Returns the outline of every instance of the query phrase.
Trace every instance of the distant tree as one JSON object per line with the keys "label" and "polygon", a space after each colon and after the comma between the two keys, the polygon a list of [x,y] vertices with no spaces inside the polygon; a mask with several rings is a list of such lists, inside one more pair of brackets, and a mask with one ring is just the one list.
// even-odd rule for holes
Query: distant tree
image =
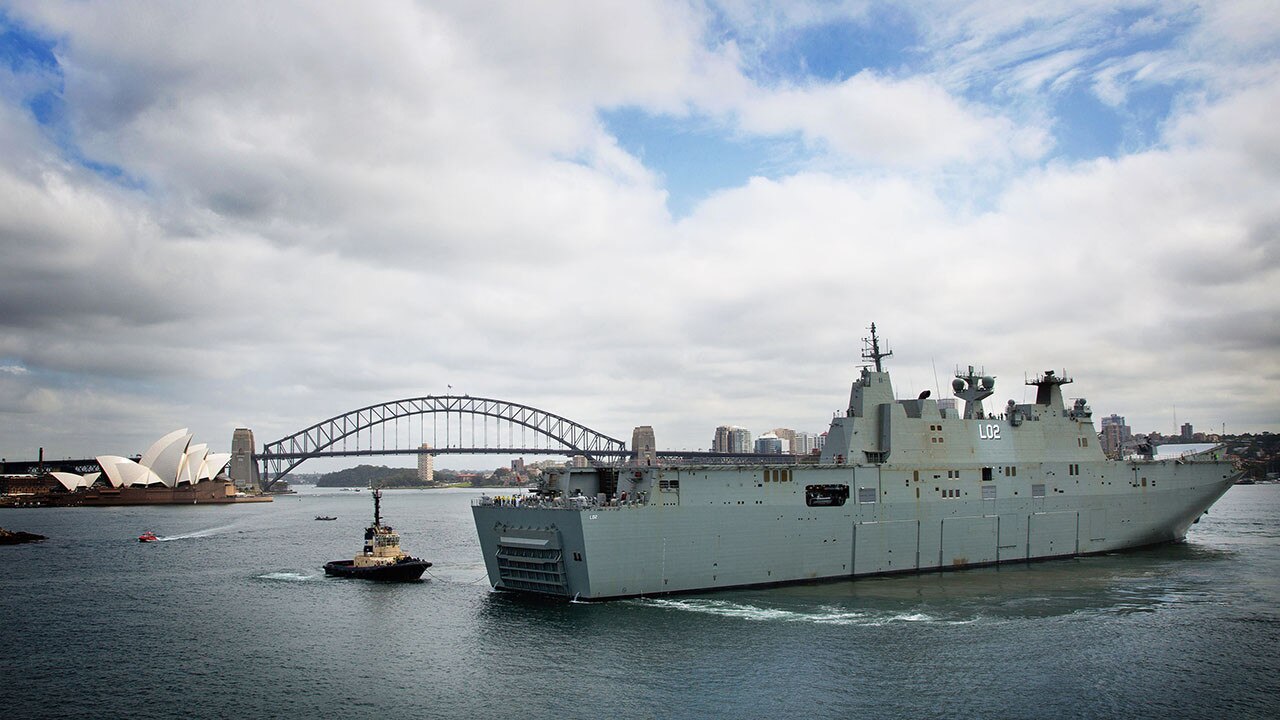
{"label": "distant tree", "polygon": [[418,478],[417,471],[411,468],[391,468],[384,466],[359,465],[355,467],[320,476],[316,483],[317,487],[369,487],[372,483],[379,487],[423,487],[428,485]]}

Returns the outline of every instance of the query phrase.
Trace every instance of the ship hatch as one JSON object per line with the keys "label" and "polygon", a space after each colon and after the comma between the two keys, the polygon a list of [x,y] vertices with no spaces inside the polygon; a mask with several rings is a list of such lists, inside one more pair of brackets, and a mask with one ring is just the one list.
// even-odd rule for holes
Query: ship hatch
{"label": "ship hatch", "polygon": [[604,494],[608,498],[612,498],[617,495],[618,489],[619,472],[617,468],[598,468],[596,472],[598,483],[599,492]]}
{"label": "ship hatch", "polygon": [[499,574],[499,587],[503,589],[520,590],[562,596],[568,596],[563,553],[558,530],[553,528],[543,529],[522,529],[505,531],[499,536],[496,557]]}
{"label": "ship hatch", "polygon": [[850,493],[849,486],[842,484],[826,484],[822,485],[806,485],[806,504],[811,507],[830,506],[843,506],[849,497]]}

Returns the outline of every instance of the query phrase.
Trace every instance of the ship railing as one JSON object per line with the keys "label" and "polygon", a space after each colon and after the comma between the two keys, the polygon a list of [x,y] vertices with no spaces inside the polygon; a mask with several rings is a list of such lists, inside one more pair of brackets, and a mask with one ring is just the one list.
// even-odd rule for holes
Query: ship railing
{"label": "ship railing", "polygon": [[580,496],[566,498],[560,497],[548,498],[540,496],[528,495],[526,496],[484,496],[472,500],[471,505],[478,507],[505,507],[512,508],[572,510],[577,511],[589,509],[594,510],[618,510],[643,506],[647,504],[647,497],[629,498],[625,500],[616,499],[601,501],[596,497]]}

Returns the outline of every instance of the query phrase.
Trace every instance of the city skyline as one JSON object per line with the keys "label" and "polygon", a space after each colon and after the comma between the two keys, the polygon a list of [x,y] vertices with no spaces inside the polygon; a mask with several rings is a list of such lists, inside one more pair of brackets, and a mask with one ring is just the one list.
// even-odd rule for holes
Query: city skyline
{"label": "city skyline", "polygon": [[1023,381],[1050,367],[1076,378],[1065,392],[1140,429],[1176,433],[1183,422],[1232,434],[1280,428],[1280,215],[1280,130],[1268,117],[1280,103],[1280,18],[1265,2],[1070,2],[1057,5],[654,2],[348,6],[54,2],[0,4],[0,457],[130,455],[167,430],[183,426],[223,451],[239,427],[266,443],[357,407],[423,395],[470,394],[530,405],[624,440],[634,426],[652,426],[659,448],[702,448],[724,417],[746,427],[823,429],[846,405],[871,322],[895,353],[886,361],[899,399],[946,392],[953,369],[978,364],[998,380],[988,410],[1028,398]]}

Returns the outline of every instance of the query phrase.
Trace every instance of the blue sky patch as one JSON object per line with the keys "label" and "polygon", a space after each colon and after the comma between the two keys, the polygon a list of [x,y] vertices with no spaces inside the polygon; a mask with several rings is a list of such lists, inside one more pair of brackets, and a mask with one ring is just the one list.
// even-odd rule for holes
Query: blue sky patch
{"label": "blue sky patch", "polygon": [[870,9],[867,16],[858,19],[809,26],[798,30],[790,37],[785,37],[765,52],[762,58],[763,64],[797,82],[814,79],[832,83],[839,83],[865,70],[872,70],[890,76],[922,59],[917,49],[918,39],[916,23],[908,14],[894,7],[877,5]]}
{"label": "blue sky patch", "polygon": [[639,159],[646,167],[662,175],[662,182],[669,194],[668,209],[675,218],[686,217],[697,204],[718,190],[741,186],[752,176],[775,177],[799,166],[803,149],[798,137],[785,138],[736,137],[732,130],[707,118],[681,118],[647,113],[637,108],[624,108],[601,112],[600,117],[608,132],[615,137],[622,148]]}
{"label": "blue sky patch", "polygon": [[133,189],[143,189],[144,183],[116,165],[100,162],[86,156],[81,149],[67,115],[64,98],[64,76],[54,51],[56,44],[52,39],[42,37],[12,20],[7,14],[0,12],[0,59],[14,74],[37,78],[39,88],[24,98],[14,98],[24,105],[60,150],[65,160],[75,163],[116,184]]}
{"label": "blue sky patch", "polygon": [[1169,115],[1178,90],[1174,87],[1162,84],[1140,85],[1129,90],[1122,105],[1114,107],[1101,101],[1089,85],[1078,83],[1055,102],[1055,122],[1053,132],[1056,142],[1056,155],[1071,160],[1112,157],[1148,149],[1159,143],[1162,125]]}
{"label": "blue sky patch", "polygon": [[5,12],[0,11],[0,59],[13,71],[22,71],[33,66],[48,68],[56,68],[58,63],[53,52],[54,42],[29,32],[12,21]]}

